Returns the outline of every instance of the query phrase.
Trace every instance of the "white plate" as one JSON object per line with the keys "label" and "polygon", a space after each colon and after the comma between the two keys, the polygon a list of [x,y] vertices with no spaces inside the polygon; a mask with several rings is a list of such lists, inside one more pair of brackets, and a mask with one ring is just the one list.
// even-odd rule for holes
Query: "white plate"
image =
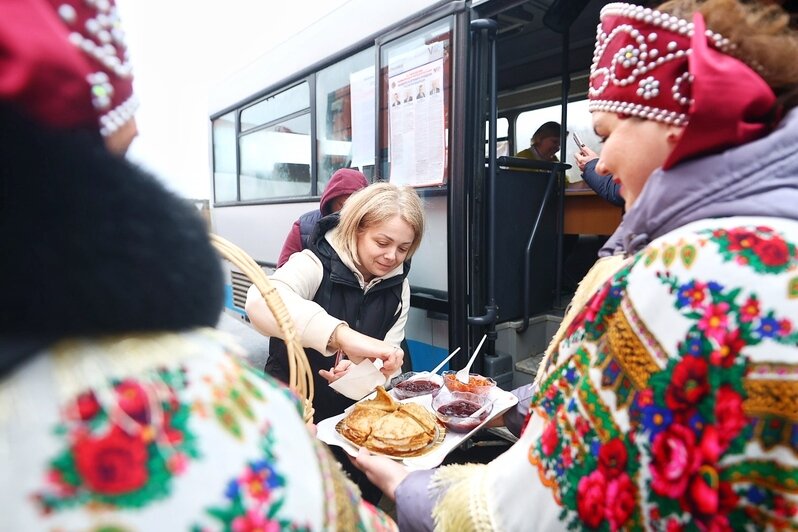
{"label": "white plate", "polygon": [[[441,464],[446,456],[474,433],[479,430],[490,420],[502,414],[517,404],[518,400],[516,396],[511,393],[498,388],[493,388],[488,396],[494,403],[491,413],[482,423],[467,433],[457,433],[447,429],[443,442],[433,451],[418,457],[410,457],[399,459],[402,463],[412,470],[431,469]],[[352,456],[356,456],[359,449],[338,433],[335,428],[339,421],[345,417],[346,411],[336,416],[320,421],[317,425],[317,437],[329,445],[339,446]],[[432,395],[428,394],[398,401],[404,403],[418,403],[431,410]]]}

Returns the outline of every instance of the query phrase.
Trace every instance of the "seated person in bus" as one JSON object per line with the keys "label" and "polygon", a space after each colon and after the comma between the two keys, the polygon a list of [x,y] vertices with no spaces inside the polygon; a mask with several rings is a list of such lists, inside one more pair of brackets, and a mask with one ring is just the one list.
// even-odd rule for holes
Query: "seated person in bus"
{"label": "seated person in bus", "polygon": [[336,171],[329,180],[322,195],[318,209],[305,213],[296,220],[287,236],[277,262],[278,268],[287,262],[291,255],[306,248],[309,237],[319,219],[330,214],[340,211],[344,203],[351,194],[367,186],[368,182],[363,174],[357,170],[348,168],[343,168]]}
{"label": "seated person in bus", "polygon": [[[578,530],[682,530],[777,529],[798,527],[796,422],[794,401],[798,371],[795,283],[798,241],[798,110],[797,31],[791,27],[789,14],[774,3],[752,3],[741,0],[674,0],[653,11],[637,5],[616,4],[603,8],[593,71],[621,77],[631,70],[614,59],[640,43],[633,36],[644,35],[648,53],[673,54],[674,60],[649,68],[647,85],[606,83],[598,75],[591,80],[590,103],[595,131],[605,140],[597,170],[620,179],[627,212],[615,238],[615,268],[604,272],[540,368],[528,423],[518,443],[490,464],[451,466],[409,473],[398,463],[362,451],[356,462],[396,501],[401,530]],[[690,99],[669,89],[690,80]]]}
{"label": "seated person in bus", "polygon": [[[3,503],[0,530],[115,530],[393,529],[391,521],[362,500],[323,445],[310,434],[289,391],[244,365],[239,348],[213,330],[223,306],[222,272],[204,223],[192,206],[168,192],[158,180],[125,160],[122,155],[136,133],[131,77],[113,3],[89,4],[81,0],[13,0],[4,2],[0,19],[0,189],[0,240],[4,245],[0,268],[0,442],[0,491]],[[103,16],[116,37],[105,45],[102,63],[83,51],[104,44],[86,28],[96,27]]]}
{"label": "seated person in bus", "polygon": [[624,206],[624,201],[620,194],[620,184],[614,181],[612,174],[602,175],[595,170],[599,159],[599,155],[587,146],[582,146],[580,150],[573,155],[578,167],[582,173],[582,178],[596,194],[611,203],[618,206]]}
{"label": "seated person in bus", "polygon": [[552,121],[543,124],[536,130],[531,139],[531,143],[530,147],[517,153],[516,157],[542,161],[558,162],[556,155],[560,148],[560,143],[561,127],[559,123]]}
{"label": "seated person in bus", "polygon": [[[395,186],[389,183],[375,183],[355,193],[348,199],[340,213],[319,220],[304,252],[294,254],[271,278],[297,327],[301,343],[305,348],[315,378],[314,419],[319,421],[341,413],[363,395],[344,396],[327,385],[346,370],[347,362],[333,368],[337,352],[342,352],[351,362],[358,363],[366,358],[380,360],[386,381],[401,370],[403,354],[400,344],[404,337],[410,302],[410,291],[407,276],[410,266],[409,260],[420,244],[424,226],[423,210],[420,199],[412,188]],[[267,373],[283,381],[288,377],[287,353],[274,317],[256,287],[251,287],[247,295],[246,311],[256,329],[270,337],[270,356],[265,367]],[[336,447],[345,468],[350,465],[345,453]],[[359,483],[369,501],[368,486]],[[378,490],[371,490],[378,499]]]}

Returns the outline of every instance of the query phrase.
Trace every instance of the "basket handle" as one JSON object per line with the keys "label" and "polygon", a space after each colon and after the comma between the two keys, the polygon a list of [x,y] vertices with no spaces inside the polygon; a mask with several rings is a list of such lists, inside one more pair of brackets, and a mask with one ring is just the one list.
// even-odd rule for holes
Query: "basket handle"
{"label": "basket handle", "polygon": [[241,248],[229,241],[215,234],[211,234],[210,238],[213,245],[222,257],[237,267],[257,287],[274,317],[283,335],[283,339],[287,347],[289,370],[289,379],[288,386],[296,392],[303,400],[304,419],[307,423],[312,421],[314,410],[312,406],[314,394],[314,382],[311,368],[304,350],[299,340],[294,323],[281,297],[260,266],[245,252]]}

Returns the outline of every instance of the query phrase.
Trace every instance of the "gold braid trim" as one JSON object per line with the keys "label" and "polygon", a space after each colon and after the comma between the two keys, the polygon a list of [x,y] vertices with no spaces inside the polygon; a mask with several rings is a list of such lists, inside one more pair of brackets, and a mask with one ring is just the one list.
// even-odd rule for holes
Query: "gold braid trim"
{"label": "gold braid trim", "polygon": [[489,495],[487,484],[487,466],[480,464],[467,464],[442,467],[434,474],[430,487],[432,492],[443,492],[432,511],[436,530],[451,531],[458,531],[489,532],[497,529],[497,525],[493,522],[488,505]]}
{"label": "gold braid trim", "polygon": [[[567,311],[558,329],[552,338],[540,363],[540,368],[545,368],[548,361],[552,355],[557,349],[571,323],[599,288],[613,275],[619,271],[626,261],[622,255],[615,255],[610,257],[605,257],[598,260],[580,282]],[[538,371],[534,382],[539,386],[544,378],[543,371]]]}
{"label": "gold braid trim", "polygon": [[798,381],[788,381],[769,379],[744,379],[744,386],[746,397],[743,404],[744,413],[750,417],[761,417],[767,415],[776,415],[794,422],[798,421]]}
{"label": "gold braid trim", "polygon": [[775,491],[780,491],[798,495],[798,469],[789,467],[776,463],[765,460],[748,460],[746,463],[752,466],[754,465],[763,464],[772,468],[764,472],[758,468],[752,467],[746,470],[733,470],[728,478],[733,483],[738,483],[755,484],[759,486],[768,488]]}
{"label": "gold braid trim", "polygon": [[324,516],[325,520],[325,530],[340,530],[345,531],[356,530],[359,517],[357,511],[358,505],[353,497],[357,492],[355,485],[347,478],[340,465],[330,452],[319,440],[313,439],[323,480],[323,490],[325,498]]}
{"label": "gold braid trim", "polygon": [[619,308],[614,314],[607,318],[607,332],[609,356],[617,360],[626,375],[638,390],[645,388],[651,375],[660,369],[651,356],[645,345],[634,331],[623,311]]}

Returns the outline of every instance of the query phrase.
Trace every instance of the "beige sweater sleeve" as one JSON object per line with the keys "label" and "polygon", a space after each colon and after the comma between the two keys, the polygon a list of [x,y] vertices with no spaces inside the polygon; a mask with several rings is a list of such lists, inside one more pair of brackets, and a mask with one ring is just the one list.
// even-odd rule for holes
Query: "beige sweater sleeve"
{"label": "beige sweater sleeve", "polygon": [[[286,306],[294,322],[303,347],[309,347],[329,356],[335,353],[327,350],[327,343],[334,329],[344,321],[331,316],[319,305],[312,300],[322,281],[323,269],[322,264],[312,252],[305,250],[291,256],[287,263],[273,274],[270,279]],[[263,298],[255,286],[251,286],[247,294],[246,311],[254,327],[263,334],[282,338],[282,332]]]}

